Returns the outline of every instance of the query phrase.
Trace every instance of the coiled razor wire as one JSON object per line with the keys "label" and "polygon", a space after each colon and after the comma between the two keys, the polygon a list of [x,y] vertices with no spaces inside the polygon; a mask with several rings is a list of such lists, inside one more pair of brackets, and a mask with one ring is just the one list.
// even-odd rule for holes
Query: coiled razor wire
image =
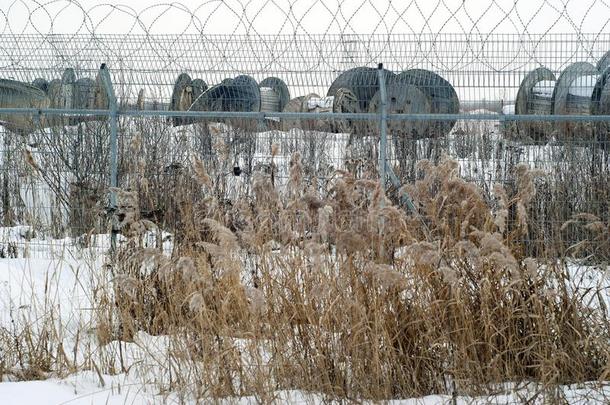
{"label": "coiled razor wire", "polygon": [[[610,21],[610,3],[606,0],[354,0],[212,0],[197,2],[161,2],[157,0],[140,0],[128,3],[101,3],[91,0],[4,0],[0,9],[0,34],[18,37],[28,33],[45,37],[52,43],[55,35],[89,35],[94,38],[101,34],[117,33],[118,50],[115,44],[108,44],[107,52],[120,51],[122,39],[135,35],[175,34],[173,41],[157,43],[159,56],[170,55],[179,56],[174,48],[184,34],[199,34],[204,41],[207,34],[243,35],[264,41],[272,51],[275,44],[263,35],[312,35],[311,39],[322,46],[325,35],[340,35],[345,37],[347,46],[369,49],[369,41],[381,35],[396,34],[415,34],[424,37],[450,33],[465,35],[478,45],[463,62],[479,62],[489,66],[495,66],[484,47],[487,37],[493,34],[518,34],[524,46],[523,51],[535,58],[535,50],[548,34],[559,33],[576,35],[608,32]],[[440,50],[433,46],[421,50],[425,58],[438,59]],[[582,47],[592,53],[591,43],[582,36]],[[377,54],[371,53],[362,64],[377,60]],[[18,60],[20,56],[18,52],[13,56]],[[313,35],[322,35],[321,41]]]}

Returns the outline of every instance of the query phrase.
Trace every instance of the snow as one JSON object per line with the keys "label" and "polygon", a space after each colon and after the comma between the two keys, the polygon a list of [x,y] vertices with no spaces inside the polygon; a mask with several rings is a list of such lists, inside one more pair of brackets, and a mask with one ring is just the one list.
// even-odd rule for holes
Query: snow
{"label": "snow", "polygon": [[[110,375],[85,370],[62,376],[49,374],[39,381],[17,381],[17,377],[9,372],[0,383],[0,405],[41,405],[48,404],[103,405],[196,404],[173,392],[159,394],[160,386],[167,386],[168,374],[163,365],[171,345],[167,336],[152,336],[142,332],[135,334],[133,342],[114,341],[100,346],[93,333],[89,333],[95,326],[91,309],[96,301],[92,291],[100,284],[109,282],[103,268],[104,256],[94,249],[81,249],[62,240],[56,243],[65,245],[61,255],[51,254],[44,258],[0,259],[0,328],[15,329],[30,327],[36,329],[37,322],[50,312],[56,314],[57,329],[62,331],[64,348],[91,346],[93,353],[91,359],[97,364],[114,364],[116,370],[121,370],[119,352],[129,371]],[[583,292],[587,300],[587,293],[600,289],[605,300],[606,308],[610,308],[610,269],[571,263],[568,268],[574,282],[573,290]],[[535,386],[513,389],[507,384],[498,394],[488,397],[455,397],[455,404],[521,403],[526,399],[534,397],[537,390]],[[601,402],[610,395],[610,386],[603,387],[592,383],[561,388],[569,402],[578,402],[583,398]],[[278,391],[272,394],[278,403],[311,404],[329,403],[322,394],[296,391]],[[424,397],[390,401],[389,404],[445,404],[454,400],[448,395],[433,395]],[[248,404],[260,403],[256,397],[227,398],[229,403]],[[5,234],[20,237],[28,232],[27,226],[4,230]],[[76,363],[86,364],[80,353]],[[55,245],[48,240],[47,248]],[[76,344],[77,332],[81,333]],[[536,404],[545,400],[538,398]],[[592,300],[590,305],[598,305]]]}
{"label": "snow", "polygon": [[130,404],[135,405],[145,405],[161,403],[169,403],[162,398],[144,393],[138,387],[120,385],[120,377],[102,376],[105,386],[101,387],[100,378],[89,373],[80,373],[63,380],[51,379],[43,381],[8,382],[0,383],[0,403],[7,405],[61,404],[80,405],[95,405],[99,404],[116,405]]}
{"label": "snow", "polygon": [[509,104],[511,105],[504,105],[502,108],[502,114],[507,115],[514,115],[515,113],[515,105],[513,104]]}
{"label": "snow", "polygon": [[[176,404],[194,405],[198,402],[178,397],[172,394],[163,396],[153,393],[150,387],[142,387],[133,383],[123,374],[116,376],[98,376],[91,372],[85,372],[76,374],[65,379],[51,379],[43,381],[9,382],[0,383],[0,403],[4,405],[131,405]],[[525,402],[527,399],[536,397],[536,386],[524,389],[490,396],[475,397],[457,396],[454,403],[462,405],[471,404],[516,404]],[[580,386],[563,387],[563,394],[569,403],[583,403],[582,398],[587,398],[588,403],[602,403],[604,396],[610,394],[610,388],[606,387],[603,392],[596,392],[596,388],[590,384],[578,385]],[[274,391],[275,403],[305,404],[310,405],[330,403],[323,395],[296,390]],[[430,395],[425,397],[388,401],[388,405],[426,405],[447,404],[452,402],[452,397],[447,395]],[[257,404],[261,402],[254,397],[242,397],[240,398],[227,398],[226,403],[247,404]],[[536,404],[544,402],[544,398],[537,397],[537,401],[531,402]],[[363,401],[364,404],[373,404],[373,401]]]}

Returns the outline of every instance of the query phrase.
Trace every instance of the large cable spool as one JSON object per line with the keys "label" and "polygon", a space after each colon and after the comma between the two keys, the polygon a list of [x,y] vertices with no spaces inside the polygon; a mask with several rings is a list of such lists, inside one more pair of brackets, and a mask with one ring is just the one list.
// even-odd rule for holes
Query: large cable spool
{"label": "large cable spool", "polygon": [[[515,115],[549,115],[553,114],[553,100],[552,96],[555,87],[556,79],[555,75],[548,69],[544,67],[539,67],[528,73],[521,83],[517,95],[515,103]],[[524,121],[518,122],[516,126],[519,137],[530,139],[537,141],[547,141],[553,130],[553,124],[547,121]]]}
{"label": "large cable spool", "polygon": [[[456,92],[451,83],[436,73],[425,69],[410,69],[398,74],[394,80],[397,83],[403,83],[417,87],[422,92],[426,95],[430,103],[430,113],[435,114],[459,114],[459,100]],[[450,133],[456,123],[456,119],[451,121],[428,121],[426,130],[423,137],[430,138],[442,137]]]}
{"label": "large cable spool", "polygon": [[[202,91],[206,86],[202,80],[198,86],[196,80],[192,81],[190,86],[187,85],[188,81],[186,77],[179,78],[175,86],[174,94],[184,94],[183,98],[173,96],[170,108],[180,111],[186,111],[189,104],[191,111],[246,112],[258,112],[261,108],[261,94],[257,83],[251,76],[241,75],[233,79],[229,78],[225,79],[219,84]],[[224,122],[248,131],[255,131],[257,119],[241,118],[232,118],[230,119],[215,119],[213,121]],[[184,125],[194,122],[194,119],[186,120],[176,120],[174,125]],[[197,119],[197,121],[205,121],[205,119]],[[187,96],[190,90],[191,95]]]}
{"label": "large cable spool", "polygon": [[[357,67],[346,71],[339,75],[332,83],[327,93],[327,96],[336,96],[339,89],[346,89],[352,92],[359,102],[361,111],[368,111],[370,102],[379,88],[379,77],[378,69],[367,67]],[[396,75],[392,72],[384,69],[386,84],[390,82]]]}
{"label": "large cable spool", "polygon": [[[286,83],[282,80],[276,77],[267,77],[259,83],[259,87],[261,90],[261,111],[274,112],[278,112],[283,111],[286,105],[290,100],[290,94]],[[265,93],[265,100],[263,101],[263,93]],[[271,109],[276,108],[278,109]]]}
{"label": "large cable spool", "polygon": [[[387,102],[386,106],[388,114],[429,114],[432,110],[432,104],[430,99],[419,87],[403,82],[395,81],[386,89]],[[393,137],[411,139],[419,139],[431,137],[430,128],[431,130],[431,121],[408,121],[392,120],[388,122],[388,130]],[[377,92],[371,101],[369,108],[369,113],[379,113],[381,104],[380,92]],[[379,133],[378,122],[372,122],[369,126],[372,133]]]}
{"label": "large cable spool", "polygon": [[[261,99],[261,112],[281,112],[290,100],[290,96],[288,88],[284,81],[276,77],[268,77],[259,83],[259,88]],[[281,129],[281,123],[279,118],[268,118],[265,123],[267,129]]]}
{"label": "large cable spool", "polygon": [[[99,75],[95,80],[85,77],[77,79],[73,68],[67,68],[63,73],[61,79],[54,79],[49,82],[43,78],[37,78],[32,82],[32,86],[37,88],[44,92],[49,99],[49,103],[48,108],[55,109],[108,109],[108,99]],[[104,115],[95,116],[91,115],[66,114],[56,115],[50,114],[45,121],[45,125],[49,127],[75,125],[83,122],[92,121],[103,120],[107,117]]]}
{"label": "large cable spool", "polygon": [[[591,113],[594,115],[610,115],[610,63],[600,76],[595,86],[593,93],[591,105]],[[610,140],[610,122],[601,122],[596,125],[596,137],[599,142],[601,147],[606,148],[610,147],[608,143]]]}
{"label": "large cable spool", "polygon": [[[46,93],[40,87],[17,81],[5,79],[0,79],[0,108],[37,108],[35,109],[49,108],[50,101]],[[0,124],[13,132],[25,135],[34,131],[42,125],[44,126],[44,121],[40,122],[38,117],[28,114],[0,114]]]}
{"label": "large cable spool", "polygon": [[[223,100],[223,111],[240,112],[259,112],[261,108],[261,98],[259,86],[255,79],[246,75],[241,75],[234,78],[229,85],[226,85],[227,95]],[[247,118],[232,118],[225,121],[235,127],[251,132],[257,130],[257,119]]]}
{"label": "large cable spool", "polygon": [[600,72],[605,72],[606,68],[610,67],[610,51],[607,51],[600,59],[596,65],[597,70]]}
{"label": "large cable spool", "polygon": [[[256,112],[261,111],[261,94],[257,81],[251,77],[246,75],[241,75],[234,78],[226,78],[219,84],[208,88],[206,83],[200,79],[192,80],[188,74],[182,73],[178,77],[175,83],[170,104],[170,110],[180,111]],[[224,120],[216,120],[226,122],[236,127],[251,131],[255,129],[253,125],[256,119],[233,118]],[[181,117],[174,117],[173,122],[174,126],[187,125],[197,121],[204,121],[206,120]]]}
{"label": "large cable spool", "polygon": [[[199,79],[192,80],[190,76],[186,73],[182,73],[177,78],[173,88],[169,109],[172,111],[196,111],[200,110],[200,100],[202,95],[207,89],[207,85],[203,80]],[[197,120],[189,117],[173,117],[172,122],[174,126],[178,126],[191,124]]]}
{"label": "large cable spool", "polygon": [[[568,66],[561,74],[557,80],[553,94],[553,115],[591,115],[591,110],[592,100],[595,84],[599,78],[599,72],[595,66],[586,62],[577,62]],[[594,125],[584,122],[557,122],[556,126],[558,139],[568,141],[591,139],[595,131]]]}
{"label": "large cable spool", "polygon": [[259,86],[255,79],[246,75],[242,75],[235,77],[227,87],[228,91],[228,95],[224,102],[225,111],[246,112],[256,112],[260,111],[261,102]]}
{"label": "large cable spool", "polygon": [[[459,110],[459,100],[453,86],[446,80],[436,73],[422,69],[410,69],[402,72],[391,79],[387,88],[387,98],[388,112],[398,114],[457,114]],[[435,138],[448,135],[457,121],[440,121],[430,120],[428,121],[397,121],[389,123],[389,128],[392,134],[413,139]],[[380,104],[380,95],[378,92],[370,103],[369,112],[374,113],[379,112]],[[376,123],[372,123],[371,128],[374,132],[378,131]]]}

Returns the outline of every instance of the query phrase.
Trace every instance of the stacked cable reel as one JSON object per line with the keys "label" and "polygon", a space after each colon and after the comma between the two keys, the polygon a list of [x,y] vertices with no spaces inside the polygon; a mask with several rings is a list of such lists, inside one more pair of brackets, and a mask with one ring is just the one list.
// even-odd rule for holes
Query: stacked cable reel
{"label": "stacked cable reel", "polygon": [[[551,70],[544,67],[539,67],[532,71],[522,80],[515,103],[515,115],[574,115],[585,116],[610,114],[610,50],[600,59],[596,65],[586,62],[575,62],[566,67],[557,78]],[[608,123],[592,124],[584,119],[565,122],[552,122],[543,120],[534,122],[518,122],[517,127],[517,134],[520,139],[532,140],[541,143],[552,141],[564,143],[574,143],[589,144],[594,141],[605,147],[609,139]]]}

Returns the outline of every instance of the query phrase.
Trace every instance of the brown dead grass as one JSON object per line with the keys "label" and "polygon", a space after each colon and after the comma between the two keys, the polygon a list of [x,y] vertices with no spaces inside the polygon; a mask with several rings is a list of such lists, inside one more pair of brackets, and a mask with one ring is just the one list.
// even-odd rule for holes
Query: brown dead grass
{"label": "brown dead grass", "polygon": [[[100,331],[112,331],[115,320],[120,325],[118,337],[106,332],[106,339],[130,340],[138,330],[171,336],[174,360],[184,365],[173,374],[171,386],[197,396],[223,397],[253,395],[265,403],[275,390],[292,389],[320,392],[334,398],[383,400],[434,394],[480,394],[490,392],[495,383],[535,381],[546,391],[562,384],[607,379],[610,372],[609,324],[604,305],[583,304],[578,292],[570,291],[566,267],[559,262],[527,257],[522,241],[528,230],[528,207],[536,191],[534,179],[539,174],[518,166],[516,189],[508,192],[498,185],[493,192],[498,201],[489,203],[476,186],[457,177],[457,163],[445,158],[438,166],[426,161],[420,163],[421,179],[406,188],[415,201],[421,215],[414,217],[388,199],[373,179],[356,179],[346,172],[337,173],[331,188],[325,191],[303,181],[300,154],[291,159],[288,187],[282,192],[274,186],[273,171],[254,175],[251,198],[229,204],[215,197],[213,179],[202,162],[196,160],[191,171],[200,188],[194,196],[188,189],[176,190],[176,230],[172,255],[141,246],[142,233],[155,229],[153,222],[139,218],[138,197],[126,192],[120,194],[124,233],[132,239],[117,252],[112,265],[116,310],[101,311]],[[596,233],[604,226],[593,220],[584,225]]]}

